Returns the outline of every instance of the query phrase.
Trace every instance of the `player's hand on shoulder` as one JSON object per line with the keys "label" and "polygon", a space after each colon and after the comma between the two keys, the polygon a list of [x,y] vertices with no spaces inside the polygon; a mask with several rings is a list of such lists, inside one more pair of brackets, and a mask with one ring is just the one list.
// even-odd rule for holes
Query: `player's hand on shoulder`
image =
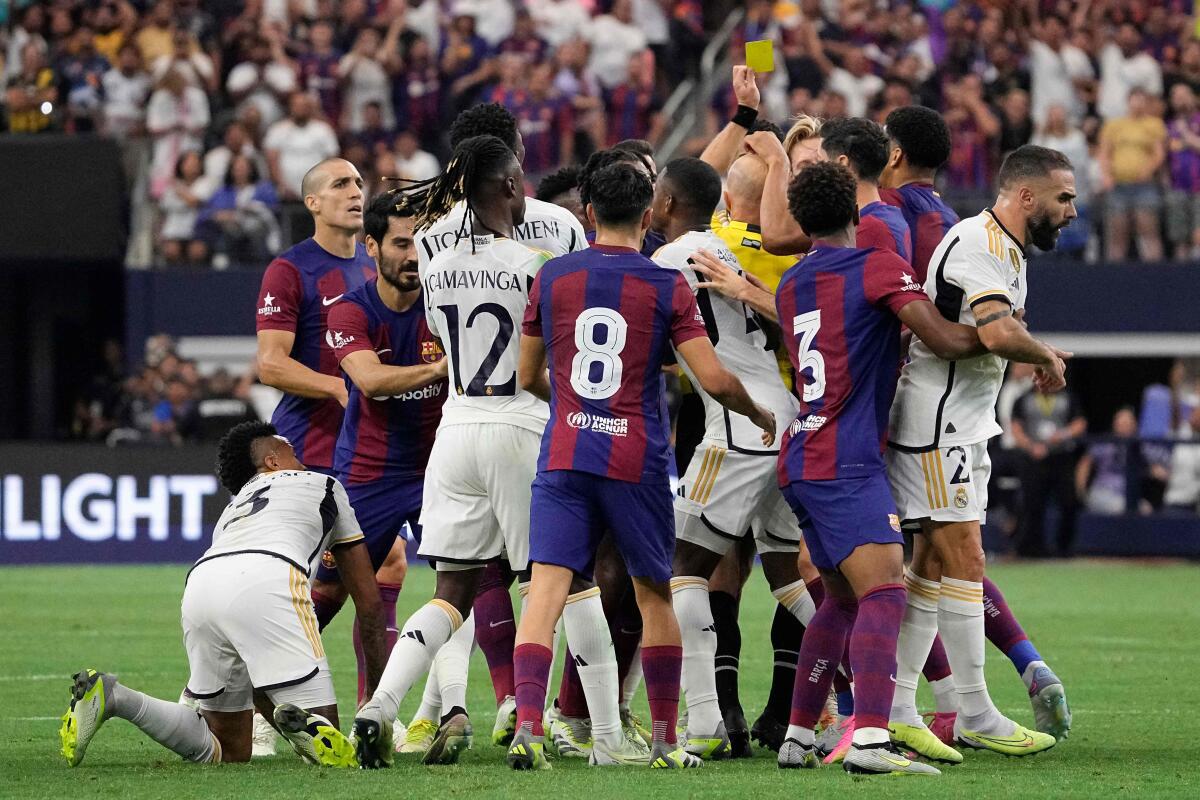
{"label": "player's hand on shoulder", "polygon": [[759,131],[749,134],[744,141],[744,145],[747,151],[762,158],[768,165],[777,164],[787,165],[787,154],[778,138],[771,131]]}
{"label": "player's hand on shoulder", "polygon": [[749,282],[708,250],[700,249],[691,254],[688,261],[701,280],[695,285],[699,289],[711,289],[734,299],[743,299],[746,289],[750,286]]}
{"label": "player's hand on shoulder", "polygon": [[776,427],[776,421],[773,412],[761,405],[755,403],[754,413],[751,420],[754,424],[761,428],[763,432],[761,438],[763,445],[768,447],[774,444]]}

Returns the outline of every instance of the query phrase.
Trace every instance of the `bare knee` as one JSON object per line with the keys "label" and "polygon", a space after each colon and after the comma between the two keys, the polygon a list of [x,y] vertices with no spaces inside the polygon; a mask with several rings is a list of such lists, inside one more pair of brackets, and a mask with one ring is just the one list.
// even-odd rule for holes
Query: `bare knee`
{"label": "bare knee", "polygon": [[798,561],[792,553],[763,553],[761,559],[764,575],[772,591],[776,590],[800,580],[801,576],[798,566]]}
{"label": "bare knee", "polygon": [[933,523],[933,536],[942,564],[943,575],[956,579],[979,582],[983,579],[986,558],[983,550],[978,523]]}

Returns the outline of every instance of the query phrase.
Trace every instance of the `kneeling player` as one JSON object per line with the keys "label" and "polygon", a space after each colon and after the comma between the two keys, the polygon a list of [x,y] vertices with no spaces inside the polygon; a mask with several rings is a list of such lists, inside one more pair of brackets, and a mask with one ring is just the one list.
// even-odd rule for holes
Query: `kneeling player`
{"label": "kneeling player", "polygon": [[182,623],[190,670],[187,692],[199,702],[199,712],[179,703],[156,699],[122,685],[114,675],[86,668],[75,676],[70,707],[63,717],[62,752],[72,766],[79,765],[94,734],[106,720],[116,717],[129,720],[156,741],[186,759],[202,763],[249,761],[255,691],[264,693],[275,706],[275,723],[303,759],[319,765],[356,767],[353,744],[338,731],[336,697],[309,596],[308,578],[322,552],[331,548],[357,611],[367,660],[369,685],[375,685],[384,665],[384,629],[373,569],[345,491],[335,479],[306,469],[296,458],[292,446],[269,423],[247,422],[234,427],[220,442],[218,459],[221,481],[235,496],[216,524],[212,545],[189,572],[182,602]]}
{"label": "kneeling player", "polygon": [[804,529],[813,561],[820,571],[828,594],[807,630],[801,646],[789,731],[778,758],[780,768],[817,767],[814,730],[847,641],[855,684],[855,731],[843,765],[848,772],[870,774],[939,774],[935,768],[908,760],[889,740],[888,719],[894,685],[896,643],[905,607],[902,540],[882,457],[889,408],[895,392],[901,321],[945,357],[960,357],[981,349],[972,329],[944,321],[919,286],[912,282],[910,266],[892,252],[854,247],[858,217],[855,179],[844,166],[821,162],[801,169],[789,188],[789,210],[814,243],[807,257],[784,275],[776,297],[789,358],[802,385],[803,407],[784,437],[779,462],[779,484]]}
{"label": "kneeling player", "polygon": [[[774,442],[774,420],[770,412],[754,403],[738,379],[721,365],[707,337],[693,294],[681,275],[663,269],[637,252],[650,221],[651,182],[631,165],[617,164],[600,169],[590,178],[588,216],[596,221],[597,237],[592,249],[550,261],[535,281],[525,319],[519,373],[522,385],[550,400],[551,408],[533,488],[530,553],[533,569],[528,609],[520,621],[515,656],[518,727],[507,761],[515,769],[546,768],[541,717],[552,654],[548,646],[575,576],[591,576],[599,540],[607,528],[630,571],[643,621],[642,664],[653,722],[650,765],[657,768],[698,767],[700,760],[675,744],[681,656],[679,629],[671,605],[669,581],[674,537],[668,469],[668,431],[662,421],[660,372],[674,347],[708,393],[761,428],[764,445]],[[610,747],[619,747],[619,726],[611,743],[594,736],[592,763],[620,763],[604,757]],[[602,713],[615,715],[617,699],[614,681]],[[600,712],[588,699],[594,722]],[[595,635],[608,638],[603,627]]]}

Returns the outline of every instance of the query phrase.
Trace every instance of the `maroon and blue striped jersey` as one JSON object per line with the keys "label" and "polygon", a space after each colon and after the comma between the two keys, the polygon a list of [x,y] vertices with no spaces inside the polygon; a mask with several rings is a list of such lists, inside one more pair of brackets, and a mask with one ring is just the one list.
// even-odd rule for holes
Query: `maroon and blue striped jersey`
{"label": "maroon and blue striped jersey", "polygon": [[[346,293],[362,285],[375,274],[374,263],[361,243],[352,258],[342,258],[332,255],[310,238],[288,249],[269,264],[263,276],[256,315],[256,331],[279,330],[293,333],[295,337],[290,356],[312,370],[331,376],[340,376],[337,360],[329,349],[322,346],[329,311]],[[335,444],[344,411],[335,399],[311,399],[285,393],[271,418],[279,433],[292,443],[298,459],[310,467],[332,470]]]}
{"label": "maroon and blue striped jersey", "polygon": [[[334,466],[338,479],[347,486],[394,478],[401,479],[423,476],[441,417],[442,406],[446,397],[447,379],[443,379],[396,396],[368,397],[352,381],[348,381],[349,400],[336,447]],[[325,343],[339,363],[349,354],[365,350],[374,351],[383,364],[402,367],[433,363],[445,357],[440,345],[427,326],[424,307],[419,301],[405,311],[397,312],[387,307],[379,296],[376,279],[347,294],[330,312]]]}
{"label": "maroon and blue striped jersey", "polygon": [[662,368],[673,360],[673,347],[707,334],[693,294],[681,272],[664,269],[633,249],[597,245],[546,262],[534,282],[523,326],[524,335],[545,339],[551,388],[550,418],[543,435],[538,471],[573,470],[631,482],[667,484],[669,453],[669,423],[661,412],[663,391]]}
{"label": "maroon and blue striped jersey", "polygon": [[886,441],[889,412],[896,389],[901,355],[899,310],[909,302],[928,299],[909,264],[895,254],[884,250],[839,247],[817,240],[807,255],[783,275],[776,297],[779,320],[802,399],[800,411],[784,435],[777,469],[781,487],[798,480],[828,480],[869,475],[884,470],[882,454]]}
{"label": "maroon and blue striped jersey", "polygon": [[912,263],[919,284],[924,285],[932,255],[950,228],[959,222],[959,217],[942,199],[931,184],[917,182],[904,185],[896,189],[880,189],[880,195],[884,202],[899,208],[908,224],[912,239],[913,252]]}
{"label": "maroon and blue striped jersey", "polygon": [[875,201],[860,209],[860,223],[856,230],[856,246],[863,249],[872,247],[893,252],[911,264],[913,259],[911,234],[907,222],[899,208],[879,201]]}

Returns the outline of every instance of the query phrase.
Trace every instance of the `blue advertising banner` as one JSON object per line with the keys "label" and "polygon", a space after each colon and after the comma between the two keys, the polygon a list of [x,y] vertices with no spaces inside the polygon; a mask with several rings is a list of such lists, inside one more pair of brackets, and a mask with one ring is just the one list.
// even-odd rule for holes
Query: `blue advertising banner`
{"label": "blue advertising banner", "polygon": [[230,498],[214,474],[215,446],[197,446],[177,448],[117,448],[78,444],[0,444],[0,565],[47,563],[145,563],[194,561],[209,546],[212,528]]}

